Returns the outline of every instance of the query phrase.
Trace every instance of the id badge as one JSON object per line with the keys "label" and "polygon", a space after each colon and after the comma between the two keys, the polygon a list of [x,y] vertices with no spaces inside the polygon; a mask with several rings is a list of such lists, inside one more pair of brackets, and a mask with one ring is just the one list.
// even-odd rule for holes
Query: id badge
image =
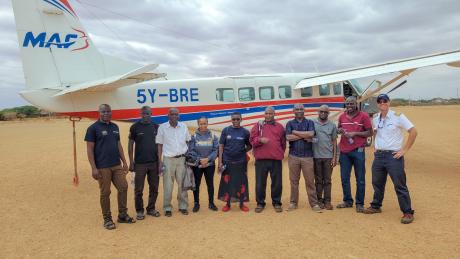
{"label": "id badge", "polygon": [[364,148],[361,147],[357,149],[357,152],[364,152]]}

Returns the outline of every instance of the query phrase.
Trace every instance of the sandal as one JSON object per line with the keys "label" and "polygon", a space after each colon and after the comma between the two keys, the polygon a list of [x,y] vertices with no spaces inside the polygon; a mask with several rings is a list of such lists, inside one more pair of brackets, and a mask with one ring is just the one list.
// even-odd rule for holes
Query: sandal
{"label": "sandal", "polygon": [[155,210],[150,210],[152,211],[148,211],[147,214],[154,217],[160,217],[160,215],[161,215],[159,211]]}
{"label": "sandal", "polygon": [[103,223],[104,228],[106,228],[108,230],[112,230],[116,228],[116,227],[113,221],[111,219],[109,220],[104,221],[104,225]]}
{"label": "sandal", "polygon": [[120,223],[124,223],[131,224],[137,222],[134,219],[127,214],[126,214],[122,216],[118,216],[117,222]]}

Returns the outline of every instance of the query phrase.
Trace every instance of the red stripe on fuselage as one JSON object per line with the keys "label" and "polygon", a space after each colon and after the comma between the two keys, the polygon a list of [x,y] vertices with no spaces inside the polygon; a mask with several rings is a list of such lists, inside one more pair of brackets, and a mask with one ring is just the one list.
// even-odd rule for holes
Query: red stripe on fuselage
{"label": "red stripe on fuselage", "polygon": [[[329,103],[333,102],[342,103],[345,99],[342,97],[328,97],[324,98],[310,98],[286,100],[281,100],[257,102],[253,102],[245,104],[237,103],[228,104],[206,105],[187,106],[177,107],[172,106],[168,107],[152,107],[152,116],[158,116],[167,115],[170,108],[178,108],[180,113],[185,114],[202,112],[223,110],[240,109],[264,106],[270,106],[290,104],[301,103]],[[136,118],[140,117],[139,108],[134,109],[112,110],[112,119],[117,120]],[[83,111],[81,112],[63,112],[59,114],[62,114],[77,117],[93,118],[94,119],[99,118],[99,114],[98,111]],[[309,109],[305,109],[307,112]]]}

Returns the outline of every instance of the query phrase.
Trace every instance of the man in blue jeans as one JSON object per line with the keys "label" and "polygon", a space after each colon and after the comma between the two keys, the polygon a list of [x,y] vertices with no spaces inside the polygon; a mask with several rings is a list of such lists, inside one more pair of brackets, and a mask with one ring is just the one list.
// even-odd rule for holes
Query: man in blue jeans
{"label": "man in blue jeans", "polygon": [[340,152],[339,163],[340,163],[342,187],[343,191],[343,203],[338,204],[337,208],[353,208],[353,199],[351,193],[350,181],[351,169],[354,168],[357,185],[355,200],[356,206],[356,211],[361,214],[364,210],[365,186],[365,146],[367,137],[372,136],[372,127],[370,119],[367,113],[358,110],[356,97],[351,96],[346,99],[345,105],[346,111],[338,118],[338,133],[342,135],[339,144]]}
{"label": "man in blue jeans", "polygon": [[[363,212],[366,214],[380,213],[383,200],[387,176],[389,175],[393,182],[398,199],[400,210],[404,213],[400,223],[407,224],[411,223],[414,219],[409,192],[406,183],[406,176],[404,168],[404,155],[411,147],[415,141],[417,134],[415,127],[407,118],[404,114],[397,113],[389,109],[390,105],[390,100],[387,94],[380,94],[377,98],[378,107],[380,112],[373,120],[373,125],[375,133],[375,156],[372,167],[372,182],[374,190],[374,197],[370,207]],[[404,130],[409,133],[405,146],[403,148]]]}

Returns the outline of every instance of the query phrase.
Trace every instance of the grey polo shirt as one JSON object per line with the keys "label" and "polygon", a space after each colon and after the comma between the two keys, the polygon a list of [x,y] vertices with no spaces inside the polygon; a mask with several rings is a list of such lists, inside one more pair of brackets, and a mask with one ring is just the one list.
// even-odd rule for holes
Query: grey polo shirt
{"label": "grey polo shirt", "polygon": [[333,146],[332,141],[337,138],[337,129],[336,125],[332,122],[328,120],[324,125],[317,119],[314,120],[315,130],[315,137],[319,140],[315,143],[313,143],[313,148],[314,158],[333,158]]}

